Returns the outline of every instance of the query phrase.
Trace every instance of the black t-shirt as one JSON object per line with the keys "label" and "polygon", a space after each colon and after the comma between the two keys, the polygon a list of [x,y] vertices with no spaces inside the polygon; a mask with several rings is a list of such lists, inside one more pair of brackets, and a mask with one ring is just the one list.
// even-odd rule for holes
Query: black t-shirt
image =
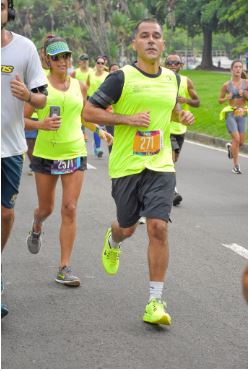
{"label": "black t-shirt", "polygon": [[[100,87],[88,100],[94,105],[105,109],[111,105],[118,102],[121,96],[124,84],[124,73],[121,69],[108,75],[105,80]],[[162,70],[160,67],[157,74],[148,74],[140,69],[133,62],[132,66],[146,76],[151,78],[155,78],[161,75]]]}

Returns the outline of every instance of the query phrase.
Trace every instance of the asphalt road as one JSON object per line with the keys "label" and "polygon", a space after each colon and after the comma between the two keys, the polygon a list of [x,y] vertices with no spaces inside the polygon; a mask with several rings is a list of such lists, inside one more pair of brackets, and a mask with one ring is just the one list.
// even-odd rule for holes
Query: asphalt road
{"label": "asphalt road", "polygon": [[33,368],[63,369],[78,368],[153,368],[229,368],[248,368],[248,307],[241,294],[241,275],[248,258],[238,254],[226,246],[248,253],[248,157],[241,157],[242,176],[231,174],[231,163],[223,152],[189,143],[185,143],[177,169],[178,188],[183,196],[183,203],[172,211],[172,223],[169,227],[170,251],[170,261],[165,290],[165,296],[173,321],[171,328],[147,325],[141,320],[148,295],[148,272],[146,258],[147,239],[144,225],[139,226],[135,235],[123,244],[120,268],[117,277],[108,277],[103,271],[100,260],[105,230],[115,217],[115,207],[110,194],[111,183],[108,177],[106,156],[100,161],[89,155],[89,163],[98,169],[88,169],[78,208],[78,234],[72,261],[73,270],[81,279],[81,287],[72,289],[61,286],[53,280],[57,270],[59,255],[58,233],[60,220],[59,205],[62,191],[59,185],[56,209],[44,226],[44,243],[39,255],[33,256],[26,250],[25,239],[31,223],[33,210],[36,205],[36,195],[34,179],[26,175],[27,165],[25,165],[20,194],[16,206],[16,219],[12,234],[3,256],[3,270],[6,286],[6,297],[10,312],[2,321],[2,368],[28,369]]}

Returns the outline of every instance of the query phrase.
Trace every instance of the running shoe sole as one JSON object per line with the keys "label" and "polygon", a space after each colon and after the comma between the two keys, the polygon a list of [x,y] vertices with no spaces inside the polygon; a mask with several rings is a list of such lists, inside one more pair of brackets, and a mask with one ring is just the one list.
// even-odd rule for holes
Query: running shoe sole
{"label": "running shoe sole", "polygon": [[55,281],[58,283],[62,284],[66,286],[71,286],[76,287],[80,286],[80,281],[78,280],[79,281],[74,280],[76,281],[67,281],[61,280],[56,278]]}
{"label": "running shoe sole", "polygon": [[236,169],[232,169],[232,171],[233,173],[239,175],[243,173],[239,170],[237,171]]}
{"label": "running shoe sole", "polygon": [[147,323],[154,324],[171,325],[171,318],[169,314],[167,313],[165,313],[162,317],[156,320],[151,321],[150,316],[145,314],[143,317],[143,321]]}

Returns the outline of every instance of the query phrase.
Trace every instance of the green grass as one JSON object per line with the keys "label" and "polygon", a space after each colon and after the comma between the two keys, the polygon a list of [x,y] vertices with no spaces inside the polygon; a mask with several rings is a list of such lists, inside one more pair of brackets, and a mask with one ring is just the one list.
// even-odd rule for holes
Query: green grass
{"label": "green grass", "polygon": [[[226,128],[225,121],[219,121],[219,114],[222,108],[224,108],[225,104],[219,104],[218,99],[221,87],[223,83],[230,79],[230,73],[217,72],[186,70],[188,71],[180,71],[181,74],[186,76],[191,79],[199,97],[200,101],[200,108],[191,108],[191,112],[195,115],[195,124],[188,130],[222,138],[227,139],[231,138]],[[248,137],[246,141],[248,141]]]}

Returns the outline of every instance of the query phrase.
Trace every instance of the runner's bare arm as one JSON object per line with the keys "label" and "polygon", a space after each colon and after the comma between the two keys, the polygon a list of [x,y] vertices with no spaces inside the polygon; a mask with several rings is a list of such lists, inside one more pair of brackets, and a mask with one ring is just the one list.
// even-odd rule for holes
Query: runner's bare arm
{"label": "runner's bare arm", "polygon": [[189,126],[193,124],[194,122],[194,118],[193,114],[189,111],[182,110],[182,109],[179,103],[177,103],[174,108],[172,112],[171,119],[171,121],[174,121],[179,122],[187,126]]}
{"label": "runner's bare arm", "polygon": [[20,74],[17,74],[15,79],[12,80],[10,84],[11,91],[13,96],[22,101],[30,103],[33,107],[38,108],[42,108],[45,106],[47,98],[45,94],[39,92],[35,93],[29,90],[25,84],[21,79],[19,75]]}
{"label": "runner's bare arm", "polygon": [[42,121],[36,121],[31,119],[32,114],[34,113],[35,109],[34,107],[27,103],[24,106],[24,115],[25,129],[28,130],[35,130],[39,129],[44,130],[48,130],[52,131],[56,130],[60,127],[61,121],[61,120],[60,116],[48,117],[46,118]]}
{"label": "runner's bare arm", "polygon": [[218,102],[221,104],[231,99],[232,95],[233,94],[228,94],[227,96],[228,91],[227,89],[228,83],[225,83],[222,87],[220,92],[220,96],[219,97]]}
{"label": "runner's bare arm", "polygon": [[87,102],[83,111],[83,119],[88,122],[92,122],[102,124],[113,125],[128,125],[138,127],[148,127],[150,123],[150,116],[149,112],[144,112],[138,113],[134,115],[122,115],[113,113],[94,105],[88,101]]}

